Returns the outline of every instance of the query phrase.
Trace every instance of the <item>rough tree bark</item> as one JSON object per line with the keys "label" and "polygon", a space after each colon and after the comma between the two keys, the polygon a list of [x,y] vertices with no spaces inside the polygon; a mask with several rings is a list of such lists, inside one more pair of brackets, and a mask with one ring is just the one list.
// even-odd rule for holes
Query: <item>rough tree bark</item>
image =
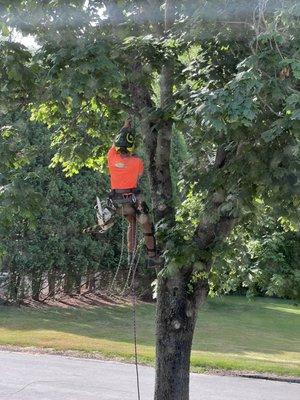
{"label": "rough tree bark", "polygon": [[157,309],[156,322],[156,369],[155,400],[189,400],[189,378],[191,349],[199,302],[205,300],[207,293],[207,287],[206,283],[200,288],[198,296],[190,295],[187,290],[187,286],[191,278],[192,268],[186,268],[178,272],[178,274],[167,278],[161,277],[159,280]]}

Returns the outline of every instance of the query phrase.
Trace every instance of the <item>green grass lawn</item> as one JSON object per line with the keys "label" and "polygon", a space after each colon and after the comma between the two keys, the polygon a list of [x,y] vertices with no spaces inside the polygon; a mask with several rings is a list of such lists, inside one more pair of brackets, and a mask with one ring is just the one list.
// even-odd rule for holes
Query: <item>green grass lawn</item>
{"label": "green grass lawn", "polygon": [[[260,298],[250,301],[242,297],[225,297],[221,299],[209,300],[199,314],[194,340],[191,364],[194,371],[202,371],[210,369],[221,369],[266,372],[282,375],[300,376],[300,308],[287,301]],[[28,308],[0,307],[0,345],[9,345],[26,347],[49,348],[60,350],[74,350],[88,352],[96,352],[106,357],[129,360],[133,359],[132,330],[132,315],[131,308],[127,306],[108,306],[82,309],[70,309],[52,308],[36,310]],[[138,325],[138,336],[140,361],[151,364],[154,360],[154,328],[155,306],[150,304],[140,304],[137,311]]]}

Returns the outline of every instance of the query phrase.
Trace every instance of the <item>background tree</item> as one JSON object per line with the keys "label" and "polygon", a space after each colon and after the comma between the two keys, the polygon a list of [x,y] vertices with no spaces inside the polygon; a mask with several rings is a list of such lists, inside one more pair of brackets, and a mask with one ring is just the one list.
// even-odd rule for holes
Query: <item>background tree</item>
{"label": "background tree", "polygon": [[89,277],[89,285],[93,286],[93,276],[100,271],[108,271],[116,265],[119,252],[118,245],[107,247],[113,233],[99,241],[83,233],[84,228],[96,224],[93,207],[96,193],[100,196],[105,192],[108,186],[108,179],[98,172],[86,169],[82,169],[79,175],[67,179],[59,168],[48,168],[55,151],[51,147],[51,133],[40,124],[30,121],[29,105],[34,99],[36,92],[34,77],[40,68],[32,61],[32,54],[19,44],[5,41],[1,44],[0,73],[2,78],[0,103],[1,123],[0,149],[1,159],[0,230],[2,267],[8,273],[7,292],[9,300],[18,301],[30,294],[35,300],[39,300],[43,288],[48,281],[49,292],[53,296],[64,281],[64,291],[69,293],[80,292],[82,277]]}
{"label": "background tree", "polygon": [[279,217],[271,207],[267,207],[257,198],[255,214],[242,225],[236,228],[233,233],[219,250],[216,255],[210,279],[210,294],[235,293],[245,294],[250,297],[257,295],[263,295],[274,296],[299,300],[299,267],[298,263],[300,244],[297,226],[285,217]]}

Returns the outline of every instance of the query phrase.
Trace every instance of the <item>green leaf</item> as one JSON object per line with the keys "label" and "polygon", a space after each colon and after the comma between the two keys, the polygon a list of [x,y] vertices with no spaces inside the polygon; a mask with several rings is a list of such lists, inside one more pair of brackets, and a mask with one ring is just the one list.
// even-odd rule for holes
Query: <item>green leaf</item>
{"label": "green leaf", "polygon": [[281,134],[281,130],[278,129],[278,127],[273,127],[273,128],[269,130],[262,133],[261,136],[263,140],[267,143],[268,143],[272,142],[275,138]]}
{"label": "green leaf", "polygon": [[8,27],[4,23],[0,21],[0,27],[2,36],[7,37],[10,35],[10,31]]}
{"label": "green leaf", "polygon": [[296,79],[300,79],[300,62],[298,61],[296,61],[291,64],[294,76]]}
{"label": "green leaf", "polygon": [[291,119],[294,120],[300,120],[300,109],[295,109],[297,110],[294,110],[291,116]]}

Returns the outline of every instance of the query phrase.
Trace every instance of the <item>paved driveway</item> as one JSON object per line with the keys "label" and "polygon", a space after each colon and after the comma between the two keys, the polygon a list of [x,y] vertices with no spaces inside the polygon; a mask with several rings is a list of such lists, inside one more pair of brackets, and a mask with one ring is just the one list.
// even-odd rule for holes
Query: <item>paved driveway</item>
{"label": "paved driveway", "polygon": [[[82,359],[50,355],[33,354],[4,351],[0,351],[0,399],[24,400],[137,400],[136,390],[135,369],[133,365],[114,362]],[[300,400],[300,384],[279,382],[244,378],[191,374],[191,400]],[[141,388],[141,400],[153,400],[154,370],[149,367],[140,367]]]}

